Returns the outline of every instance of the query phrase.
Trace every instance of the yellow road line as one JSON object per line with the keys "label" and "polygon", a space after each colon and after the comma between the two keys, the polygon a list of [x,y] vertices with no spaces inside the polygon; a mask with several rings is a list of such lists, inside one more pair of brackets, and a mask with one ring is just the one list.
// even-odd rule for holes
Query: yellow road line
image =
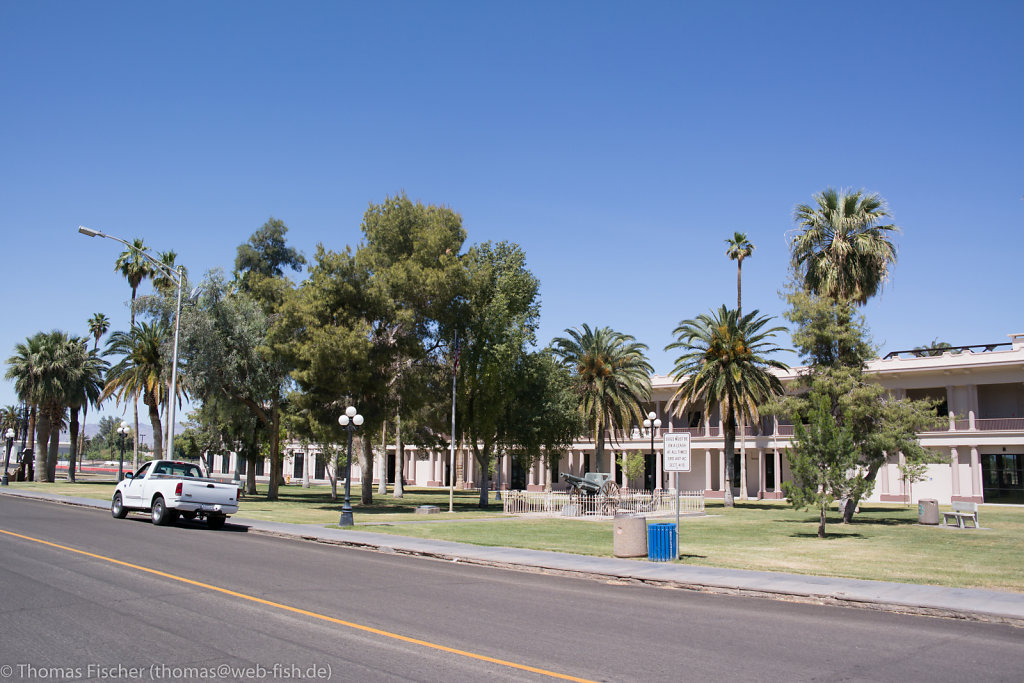
{"label": "yellow road line", "polygon": [[454,648],[351,622],[231,590],[183,577],[52,542],[0,529],[0,533],[126,567],[147,573],[256,603],[340,625],[357,630],[469,658],[559,679],[584,683],[594,683],[588,679],[572,676]]}

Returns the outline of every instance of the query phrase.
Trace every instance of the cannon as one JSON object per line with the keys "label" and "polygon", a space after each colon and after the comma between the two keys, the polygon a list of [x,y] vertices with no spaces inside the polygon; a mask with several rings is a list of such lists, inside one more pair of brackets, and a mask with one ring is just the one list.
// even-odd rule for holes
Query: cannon
{"label": "cannon", "polygon": [[597,496],[597,504],[596,509],[601,515],[614,516],[618,506],[619,498],[619,488],[610,473],[602,473],[588,472],[584,477],[580,477],[562,472],[561,477],[571,488],[570,494],[575,497],[585,496],[592,497]]}

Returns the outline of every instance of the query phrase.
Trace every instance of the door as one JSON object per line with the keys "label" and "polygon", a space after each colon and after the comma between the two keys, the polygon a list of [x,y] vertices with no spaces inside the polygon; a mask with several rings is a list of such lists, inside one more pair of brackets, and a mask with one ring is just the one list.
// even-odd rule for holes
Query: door
{"label": "door", "polygon": [[144,488],[144,480],[152,463],[148,462],[139,468],[139,469],[128,482],[123,492],[123,502],[126,507],[148,507],[149,501],[143,502]]}

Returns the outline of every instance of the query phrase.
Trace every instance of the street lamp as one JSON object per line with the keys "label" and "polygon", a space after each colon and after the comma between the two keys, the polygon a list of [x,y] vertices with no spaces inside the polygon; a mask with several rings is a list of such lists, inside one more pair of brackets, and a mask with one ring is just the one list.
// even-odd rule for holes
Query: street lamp
{"label": "street lamp", "polygon": [[363,416],[359,415],[355,407],[349,406],[338,419],[339,424],[348,431],[348,452],[347,457],[344,501],[339,523],[343,527],[354,527],[353,514],[350,499],[351,465],[352,440],[354,430],[363,423]]}
{"label": "street lamp", "polygon": [[6,444],[6,449],[4,471],[0,484],[7,487],[9,483],[9,477],[8,470],[10,454],[12,448],[15,435],[13,428],[8,428],[5,434]]}
{"label": "street lamp", "polygon": [[125,438],[130,432],[130,427],[123,421],[116,430],[119,436],[120,448],[120,452],[118,476],[118,482],[123,481],[123,466],[125,446]]}
{"label": "street lamp", "polygon": [[182,292],[184,282],[183,265],[174,270],[145,251],[139,249],[123,239],[79,225],[78,232],[91,237],[102,237],[114,240],[145,257],[160,271],[172,279],[177,287],[177,296],[174,338],[172,358],[172,368],[171,381],[168,398],[170,404],[169,407],[167,447],[167,458],[173,458],[173,448],[175,416],[176,380],[178,361],[178,347]]}
{"label": "street lamp", "polygon": [[[643,422],[643,426],[647,429],[649,429],[650,435],[651,445],[649,469],[654,468],[655,459],[654,444],[654,430],[662,426],[662,421],[658,419],[655,412],[651,411]],[[655,490],[654,482],[652,481],[651,490]]]}

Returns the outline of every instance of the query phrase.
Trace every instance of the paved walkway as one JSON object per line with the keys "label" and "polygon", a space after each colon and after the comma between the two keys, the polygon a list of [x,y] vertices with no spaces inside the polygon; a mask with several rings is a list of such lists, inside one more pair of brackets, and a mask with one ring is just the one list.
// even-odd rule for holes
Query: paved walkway
{"label": "paved walkway", "polygon": [[[535,570],[609,580],[642,582],[702,591],[758,596],[795,601],[852,606],[897,612],[1010,623],[1024,627],[1024,594],[997,591],[813,576],[654,562],[502,547],[490,547],[353,530],[334,529],[314,524],[291,524],[231,517],[230,523],[248,527],[250,531],[387,552],[395,552],[484,565]],[[110,507],[105,501],[7,489],[0,493],[104,509]]]}

